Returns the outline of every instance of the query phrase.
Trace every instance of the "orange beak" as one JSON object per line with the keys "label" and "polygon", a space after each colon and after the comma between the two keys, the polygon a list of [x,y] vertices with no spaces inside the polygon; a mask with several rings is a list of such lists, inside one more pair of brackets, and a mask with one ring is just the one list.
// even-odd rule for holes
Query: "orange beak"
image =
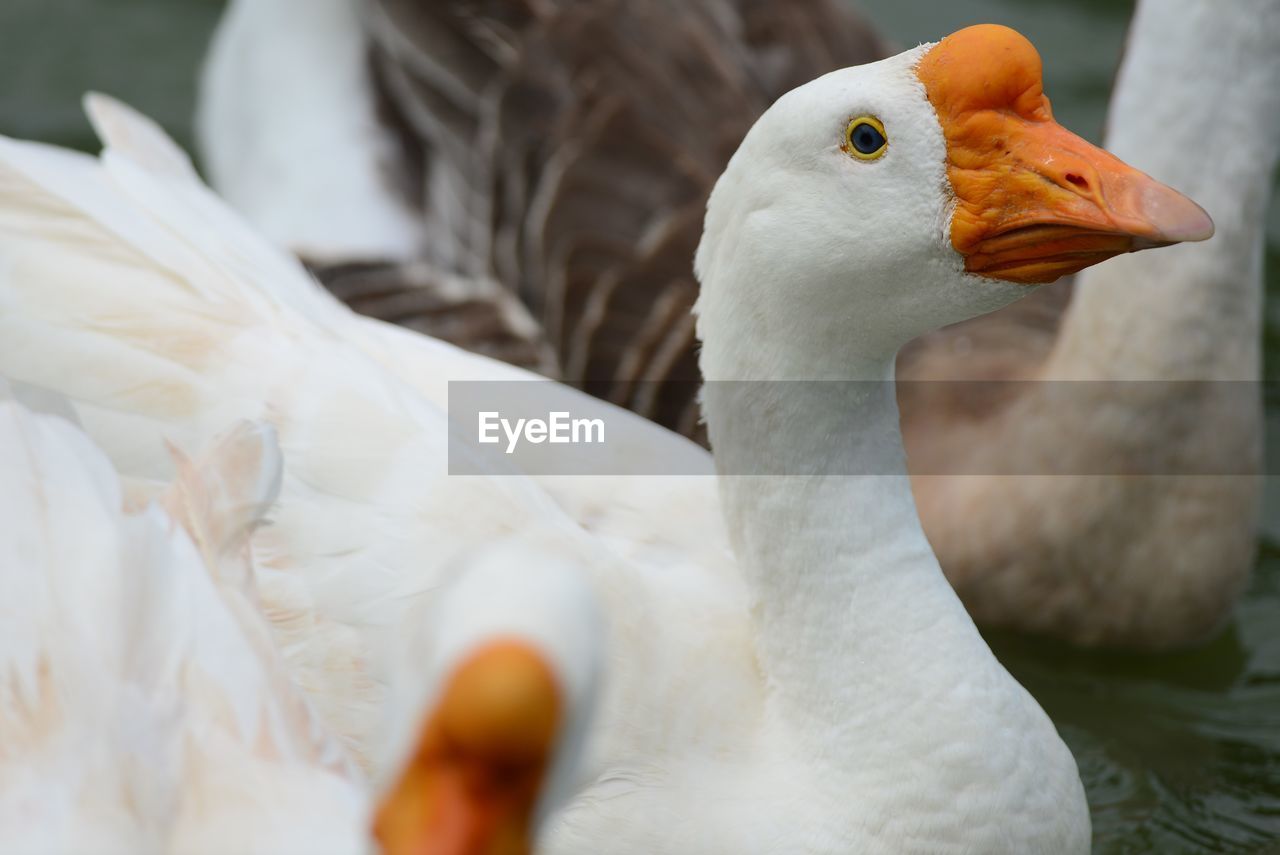
{"label": "orange beak", "polygon": [[1016,31],[993,24],[963,29],[941,41],[923,57],[916,71],[938,116],[947,145],[947,173],[958,202],[951,223],[951,244],[965,259],[966,270],[982,276],[1026,284],[1050,282],[1121,253],[1212,237],[1214,225],[1205,211],[1189,199],[1075,135],[1054,121],[1048,100],[1043,94],[1040,57],[1033,46]]}
{"label": "orange beak", "polygon": [[521,641],[500,641],[485,646],[460,665],[449,680],[433,713],[427,718],[412,759],[382,801],[374,820],[374,834],[386,855],[527,855],[532,851],[533,814],[552,754],[560,717],[560,691],[543,657]]}

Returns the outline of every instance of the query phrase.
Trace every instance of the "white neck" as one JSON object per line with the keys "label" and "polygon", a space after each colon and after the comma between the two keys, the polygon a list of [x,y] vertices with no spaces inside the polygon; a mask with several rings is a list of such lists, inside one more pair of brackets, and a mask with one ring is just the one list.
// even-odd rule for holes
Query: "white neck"
{"label": "white neck", "polygon": [[[705,414],[728,531],[749,598],[752,639],[765,686],[765,751],[782,745],[786,763],[816,771],[828,792],[853,792],[840,833],[866,828],[865,817],[912,817],[910,833],[956,841],[956,851],[993,851],[993,837],[974,816],[1006,816],[1015,802],[1025,840],[1071,840],[1075,852],[1089,827],[1075,763],[1043,712],[996,661],[940,570],[920,525],[910,487],[892,381],[895,356],[902,344],[929,330],[992,310],[1026,293],[1020,286],[968,276],[946,237],[948,226],[944,184],[945,149],[936,117],[925,101],[908,54],[859,71],[904,107],[894,155],[874,170],[851,166],[811,132],[814,117],[846,78],[836,74],[782,97],[750,131],[713,190],[695,263],[701,287],[697,310]],[[925,821],[934,829],[922,832],[920,804],[937,804]],[[885,787],[887,781],[908,781],[912,787]]]}
{"label": "white neck", "polygon": [[1202,0],[1168,0],[1140,3],[1111,107],[1107,149],[1198,202],[1214,219],[1217,233],[1210,241],[1128,255],[1083,272],[1054,354],[1047,367],[1047,376],[1071,379],[1202,379],[1257,380],[1260,375],[1259,327],[1262,302],[1261,261],[1264,216],[1280,139],[1280,5],[1270,0],[1241,0],[1230,9]]}
{"label": "white neck", "polygon": [[[766,721],[790,761],[814,770],[831,788],[859,794],[845,808],[851,828],[862,828],[865,814],[917,818],[920,803],[936,804],[923,833],[972,844],[972,851],[991,851],[992,839],[974,817],[990,816],[1008,824],[1009,805],[1017,803],[1016,837],[1065,841],[1057,851],[1073,851],[1088,834],[1087,812],[1074,760],[1037,704],[995,659],[945,578],[920,526],[906,468],[892,379],[896,350],[919,330],[900,328],[901,342],[885,332],[909,314],[890,311],[881,325],[868,318],[829,338],[839,324],[815,317],[811,336],[764,337],[786,312],[764,310],[728,285],[734,276],[759,275],[764,268],[744,261],[717,272],[703,270],[699,325],[703,335],[704,410],[717,465],[722,504],[739,567],[748,588],[754,648],[766,682]],[[800,380],[800,358],[813,359],[813,381]],[[738,474],[762,467],[777,474],[762,477]],[[886,781],[908,781],[912,787],[885,787]]]}
{"label": "white neck", "polygon": [[[774,711],[795,725],[791,730],[838,754],[842,746],[856,754],[868,750],[855,733],[881,733],[891,743],[892,723],[903,711],[951,689],[955,675],[1000,669],[941,573],[922,531],[907,477],[891,383],[709,383],[704,404],[721,479],[722,502],[740,565],[750,589],[757,653],[773,688]],[[762,460],[775,472],[807,473],[816,461],[831,475],[736,476]],[[880,378],[891,380],[892,355],[884,356]],[[895,699],[888,707],[866,703],[876,696]]]}
{"label": "white neck", "polygon": [[[892,380],[895,351],[919,331],[900,313],[882,323],[834,312],[809,313],[796,299],[762,306],[768,295],[820,290],[813,281],[742,291],[742,283],[787,273],[732,250],[713,258],[725,266],[704,270],[698,329],[703,335],[704,411],[720,477],[722,503],[741,569],[750,590],[757,653],[774,691],[769,700],[797,738],[812,739],[828,758],[842,746],[853,753],[868,752],[866,733],[880,733],[885,741],[874,748],[892,751],[893,720],[906,708],[925,709],[954,686],[956,673],[979,674],[996,695],[1021,692],[995,660],[941,572],[920,525],[907,474]],[[867,697],[893,698],[892,705],[867,704]]]}

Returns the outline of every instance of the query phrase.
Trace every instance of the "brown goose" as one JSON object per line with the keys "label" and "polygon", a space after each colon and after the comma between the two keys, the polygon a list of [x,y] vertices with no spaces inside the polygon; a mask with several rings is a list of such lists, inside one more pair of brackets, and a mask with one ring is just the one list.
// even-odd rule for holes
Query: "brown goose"
{"label": "brown goose", "polygon": [[[784,4],[752,0],[421,3],[408,0],[323,0],[297,16],[298,0],[232,3],[208,62],[199,120],[203,149],[214,186],[272,237],[303,255],[332,290],[356,309],[548,373],[689,434],[698,433],[693,323],[690,311],[698,291],[691,267],[707,196],[736,145],[756,118],[782,93],[829,70],[882,58],[888,52],[876,35],[839,0],[800,0]],[[319,188],[314,177],[338,173],[365,176],[360,187]],[[376,219],[346,222],[365,209],[384,221],[378,235],[351,237]],[[385,233],[406,232],[409,239],[388,247]],[[339,224],[316,238],[318,218]]]}

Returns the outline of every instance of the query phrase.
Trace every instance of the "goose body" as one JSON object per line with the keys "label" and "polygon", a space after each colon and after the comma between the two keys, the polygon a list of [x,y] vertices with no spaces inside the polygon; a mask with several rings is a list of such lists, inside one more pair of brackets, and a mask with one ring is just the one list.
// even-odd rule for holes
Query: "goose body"
{"label": "goose body", "polygon": [[[1060,636],[1078,643],[1165,647],[1201,640],[1227,616],[1250,566],[1257,515],[1260,438],[1256,399],[1246,386],[1259,377],[1256,250],[1274,154],[1275,26],[1272,0],[1227,12],[1204,0],[1141,4],[1113,105],[1108,145],[1160,178],[1206,199],[1229,227],[1217,241],[1169,256],[1144,254],[1082,275],[1075,300],[1068,282],[991,317],[926,336],[907,349],[899,365],[905,436],[926,529],[950,579],[979,621]],[[514,3],[483,11],[374,1],[362,13],[374,71],[361,67],[368,101],[380,92],[385,109],[400,116],[415,161],[429,165],[423,184],[396,171],[425,214],[431,268],[401,264],[399,274],[346,267],[325,278],[338,293],[365,311],[442,334],[465,346],[543,370],[699,439],[691,306],[696,295],[687,265],[700,221],[696,211],[722,156],[723,143],[694,129],[743,127],[796,80],[880,51],[879,43],[834,6],[818,3],[771,13],[767,3],[639,5],[625,14],[608,2],[548,6],[535,14]],[[217,187],[234,190],[244,155],[270,151],[271,120],[248,115],[226,46],[206,67],[201,138]],[[219,38],[249,54],[270,33],[313,46],[357,37],[355,29],[276,29],[269,13],[241,3]],[[663,105],[685,103],[656,69],[681,67],[689,80],[721,75],[724,98],[696,89],[701,120],[678,115],[642,122],[645,128],[676,128],[665,141],[635,128],[632,99]],[[1162,132],[1168,124],[1195,135],[1202,103],[1215,102],[1215,125],[1243,144],[1206,161],[1184,156],[1196,140]],[[1182,61],[1207,43],[1234,45],[1226,61],[1189,73]],[[464,310],[441,311],[440,292],[467,294]],[[625,59],[645,50],[674,58],[651,66]],[[1164,381],[1243,381],[1194,391]],[[1186,474],[1126,479],[1116,470],[1137,465],[1143,471]],[[269,205],[295,209],[294,194],[261,194]],[[362,113],[351,106],[308,115],[350,118]],[[672,150],[699,168],[668,169]],[[719,46],[714,70],[703,69],[709,42]],[[1092,394],[1086,388],[1039,381],[1094,380]],[[1098,411],[1124,411],[1099,430]],[[239,205],[256,223],[270,220],[251,205]],[[307,206],[306,217],[331,219],[323,207]],[[516,293],[533,314],[525,319],[509,295]],[[449,268],[467,275],[443,287]],[[283,241],[307,256],[305,241]],[[620,45],[603,34],[626,32]]]}
{"label": "goose body", "polygon": [[[546,852],[1087,852],[1090,819],[1073,759],[1042,710],[996,661],[941,573],[915,516],[891,387],[894,355],[914,335],[1015,301],[1047,268],[1079,267],[1134,245],[1203,238],[1212,227],[1196,205],[1073,136],[1047,116],[1035,48],[1009,29],[982,26],[875,64],[840,70],[787,93],[752,127],[712,193],[697,259],[706,413],[721,477],[621,484],[589,495],[561,478],[524,476],[454,437],[438,397],[446,379],[512,378],[519,370],[351,314],[228,212],[152,125],[104,100],[90,106],[108,148],[100,160],[6,140],[0,147],[0,371],[68,395],[118,468],[141,477],[163,477],[170,464],[153,450],[164,435],[195,441],[237,418],[264,418],[276,427],[287,464],[273,525],[253,536],[254,558],[307,599],[315,630],[304,647],[284,645],[290,665],[324,719],[379,777],[404,771],[374,756],[375,716],[394,670],[390,641],[436,623],[430,605],[487,545],[517,538],[531,576],[557,566],[582,575],[607,618],[610,660],[580,766],[564,779],[566,802],[543,829]],[[577,408],[597,408],[626,434],[618,463],[638,454],[706,456],[653,424],[563,387],[549,388]],[[1013,256],[999,238],[1010,214],[1076,242],[1084,255],[1058,259],[1029,232]],[[1109,189],[1117,181],[1140,193],[1086,197],[1045,152],[1046,140],[1065,147]],[[947,164],[980,153],[1008,203],[992,209]],[[1009,170],[987,136],[960,133],[971,124],[996,122],[1025,143],[1025,158]],[[475,476],[449,477],[449,452],[474,457]],[[965,272],[974,255],[1002,262],[997,279]],[[777,460],[781,476],[752,477],[752,462]],[[813,395],[810,380],[845,384],[836,395]],[[852,131],[871,116],[890,141]],[[869,216],[843,216],[853,198]]]}

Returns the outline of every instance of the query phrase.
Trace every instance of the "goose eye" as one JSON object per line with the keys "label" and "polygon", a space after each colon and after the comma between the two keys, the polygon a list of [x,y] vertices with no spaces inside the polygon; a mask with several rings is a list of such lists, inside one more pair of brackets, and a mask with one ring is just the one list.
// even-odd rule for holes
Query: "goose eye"
{"label": "goose eye", "polygon": [[887,139],[883,124],[875,117],[865,116],[853,119],[846,128],[844,150],[854,157],[864,160],[874,160],[883,155],[887,148]]}

